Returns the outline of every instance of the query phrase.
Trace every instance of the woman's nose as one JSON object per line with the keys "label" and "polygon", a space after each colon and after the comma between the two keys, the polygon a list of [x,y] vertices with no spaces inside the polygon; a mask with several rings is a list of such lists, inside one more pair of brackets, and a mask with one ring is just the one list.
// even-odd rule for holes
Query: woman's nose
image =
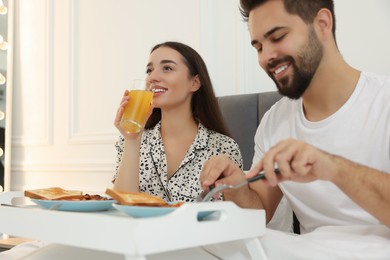
{"label": "woman's nose", "polygon": [[147,77],[147,81],[151,83],[159,80],[159,76],[157,71],[155,70],[149,72]]}
{"label": "woman's nose", "polygon": [[146,78],[146,80],[148,88],[152,87],[154,84],[158,84],[161,80],[160,76],[158,72],[153,71],[151,72],[150,72]]}

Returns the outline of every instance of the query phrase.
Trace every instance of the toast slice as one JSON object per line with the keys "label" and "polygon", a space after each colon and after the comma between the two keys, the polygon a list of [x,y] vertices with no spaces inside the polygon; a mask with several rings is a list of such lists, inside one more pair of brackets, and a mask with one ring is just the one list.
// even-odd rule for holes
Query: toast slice
{"label": "toast slice", "polygon": [[74,190],[67,190],[57,187],[51,187],[51,188],[28,190],[24,191],[24,196],[35,199],[54,200],[82,200],[83,198],[83,193],[82,191]]}
{"label": "toast slice", "polygon": [[114,199],[120,204],[122,205],[135,206],[141,206],[162,207],[170,207],[170,204],[169,204],[164,200],[162,198],[145,193],[141,192],[125,192],[107,188],[106,190],[106,194],[110,196]]}

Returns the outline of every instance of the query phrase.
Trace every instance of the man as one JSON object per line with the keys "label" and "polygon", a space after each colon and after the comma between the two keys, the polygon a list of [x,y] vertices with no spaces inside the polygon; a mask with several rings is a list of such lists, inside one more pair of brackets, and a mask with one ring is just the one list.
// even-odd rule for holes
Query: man
{"label": "man", "polygon": [[[349,226],[368,227],[384,242],[386,250],[390,250],[390,78],[356,70],[344,61],[338,49],[335,37],[335,20],[333,0],[241,0],[241,12],[248,23],[252,46],[257,50],[259,64],[274,81],[280,93],[286,96],[274,105],[263,118],[255,137],[255,150],[254,165],[246,177],[254,176],[261,170],[265,171],[267,181],[256,182],[237,190],[226,190],[224,194],[225,198],[233,201],[242,207],[265,209],[267,221],[271,219],[280,200],[284,194],[291,205],[301,225],[301,233],[306,234],[314,230],[332,226],[345,227]],[[244,173],[226,157],[220,156],[211,159],[204,165],[201,178],[203,187],[221,183],[234,184],[244,179]],[[279,167],[280,174],[274,174],[274,167]],[[365,233],[353,229],[353,235]]]}

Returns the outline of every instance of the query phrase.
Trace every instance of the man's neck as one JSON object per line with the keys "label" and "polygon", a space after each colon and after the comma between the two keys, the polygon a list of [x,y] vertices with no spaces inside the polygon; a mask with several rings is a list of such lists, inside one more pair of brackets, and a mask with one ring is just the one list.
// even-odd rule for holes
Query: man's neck
{"label": "man's neck", "polygon": [[337,111],[343,106],[352,94],[356,86],[360,76],[360,72],[350,66],[342,59],[341,55],[337,55],[331,60],[325,60],[319,67],[310,85],[303,95],[303,106],[306,118],[311,121],[319,121],[324,119],[335,113]]}

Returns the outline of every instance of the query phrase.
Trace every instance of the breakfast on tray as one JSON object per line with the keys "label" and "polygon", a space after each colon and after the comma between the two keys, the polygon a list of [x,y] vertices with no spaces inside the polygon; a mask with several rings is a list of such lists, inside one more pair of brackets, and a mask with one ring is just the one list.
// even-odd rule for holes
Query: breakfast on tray
{"label": "breakfast on tray", "polygon": [[164,200],[162,198],[145,193],[141,192],[127,192],[119,191],[112,189],[108,188],[106,191],[106,195],[107,194],[117,201],[118,203],[122,205],[133,206],[138,206],[161,207],[177,207],[181,206],[184,202],[180,202],[173,204],[168,203]]}
{"label": "breakfast on tray", "polygon": [[[85,194],[81,191],[77,190],[68,190],[58,187],[49,187],[51,188],[33,189],[24,191],[24,196],[30,198],[36,204],[46,209],[68,211],[101,211],[111,209],[115,200],[116,202],[117,208],[121,206],[140,206],[144,209],[152,207],[157,210],[157,208],[164,209],[180,207],[185,202],[169,203],[162,199],[162,198],[141,192],[127,192],[119,191],[109,188],[106,189],[107,196]],[[119,210],[123,210],[120,207]]]}
{"label": "breakfast on tray", "polygon": [[41,189],[29,190],[24,191],[24,195],[32,199],[49,200],[67,200],[74,201],[97,200],[108,200],[111,198],[104,197],[96,194],[92,195],[88,194],[83,194],[83,192],[82,191],[74,190],[66,190],[59,187],[52,187],[50,188],[45,188]]}

